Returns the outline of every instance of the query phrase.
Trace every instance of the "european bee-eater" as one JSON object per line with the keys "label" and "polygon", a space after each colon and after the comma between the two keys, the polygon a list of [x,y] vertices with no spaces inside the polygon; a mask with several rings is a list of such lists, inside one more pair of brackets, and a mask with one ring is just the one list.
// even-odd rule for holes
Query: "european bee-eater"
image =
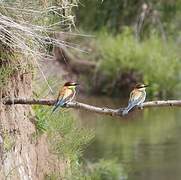
{"label": "european bee-eater", "polygon": [[59,106],[62,107],[69,102],[70,102],[74,99],[76,92],[76,86],[78,85],[80,85],[74,82],[66,82],[62,88],[61,86],[61,88],[58,95],[57,100],[56,104],[55,102],[55,107],[53,108],[52,113],[56,110]]}
{"label": "european bee-eater", "polygon": [[148,85],[141,84],[137,84],[133,90],[131,91],[130,96],[128,103],[128,106],[122,111],[122,115],[124,115],[128,114],[129,111],[136,106],[138,106],[142,108],[142,105],[146,98],[146,90],[145,90]]}

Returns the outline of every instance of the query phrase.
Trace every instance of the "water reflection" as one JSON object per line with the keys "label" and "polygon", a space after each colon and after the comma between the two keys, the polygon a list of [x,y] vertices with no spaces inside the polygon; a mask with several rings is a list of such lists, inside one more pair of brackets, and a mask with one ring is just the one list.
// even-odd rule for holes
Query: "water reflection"
{"label": "water reflection", "polygon": [[[120,163],[122,163],[128,172],[129,179],[138,180],[153,180],[157,179],[161,180],[180,179],[181,175],[181,140],[181,122],[180,118],[181,114],[180,108],[169,108],[150,108],[140,112],[138,111],[133,113],[125,119],[99,115],[82,111],[80,113],[83,125],[93,128],[96,134],[94,142],[89,147],[85,153],[85,157],[89,160],[94,162],[100,158],[109,159],[118,159]],[[80,101],[88,102],[92,104],[105,106],[106,103],[111,107],[119,107],[119,102],[111,100],[107,98],[85,98]]]}

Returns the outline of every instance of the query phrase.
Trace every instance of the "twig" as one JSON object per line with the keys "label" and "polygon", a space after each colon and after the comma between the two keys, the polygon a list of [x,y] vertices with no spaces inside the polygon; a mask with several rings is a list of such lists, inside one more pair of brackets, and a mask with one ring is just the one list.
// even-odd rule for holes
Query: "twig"
{"label": "twig", "polygon": [[[119,109],[123,109],[124,108],[114,109],[113,109],[105,107],[98,107],[82,103],[78,102],[69,102],[66,106],[66,108],[71,108],[80,109],[84,110],[101,114],[109,115],[114,116],[121,116]],[[55,104],[56,100],[52,99],[38,99],[22,98],[18,98],[10,99],[12,98],[7,98],[3,100],[3,104],[8,105],[20,104],[35,105],[45,105],[52,106]],[[150,101],[143,103],[143,108],[156,107],[160,107],[177,106],[181,106],[181,100],[163,100],[161,101]]]}

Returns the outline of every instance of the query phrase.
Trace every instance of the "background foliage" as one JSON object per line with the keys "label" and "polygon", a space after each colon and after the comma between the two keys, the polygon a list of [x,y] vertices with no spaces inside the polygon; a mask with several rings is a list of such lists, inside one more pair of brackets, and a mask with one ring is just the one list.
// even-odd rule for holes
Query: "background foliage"
{"label": "background foliage", "polygon": [[[81,2],[80,8],[76,11],[77,17],[77,22],[80,28],[93,34],[97,37],[92,40],[92,44],[85,41],[84,45],[87,45],[93,49],[89,56],[85,55],[86,59],[90,59],[92,53],[92,59],[99,62],[97,71],[101,72],[98,76],[104,75],[103,81],[97,83],[101,93],[105,93],[111,95],[119,94],[118,91],[123,91],[124,84],[121,82],[120,77],[125,73],[131,76],[136,76],[131,79],[136,79],[136,81],[144,81],[152,86],[148,89],[149,97],[161,96],[163,97],[180,96],[179,90],[181,86],[180,79],[180,69],[181,63],[179,47],[181,44],[181,24],[179,20],[181,16],[181,3],[179,0],[139,1],[123,0],[105,1],[87,0]],[[116,86],[113,84],[120,84],[120,86]],[[144,12],[145,14],[143,19]]]}

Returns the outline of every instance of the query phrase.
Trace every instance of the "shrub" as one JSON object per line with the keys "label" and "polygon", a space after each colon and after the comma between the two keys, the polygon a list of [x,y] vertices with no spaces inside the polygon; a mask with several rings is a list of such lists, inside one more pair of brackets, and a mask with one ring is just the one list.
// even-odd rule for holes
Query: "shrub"
{"label": "shrub", "polygon": [[176,95],[181,86],[180,80],[181,78],[180,67],[181,69],[181,64],[179,56],[179,50],[175,44],[170,40],[165,44],[158,35],[154,33],[148,38],[141,42],[139,42],[134,38],[133,34],[129,28],[125,28],[124,32],[116,36],[111,35],[105,31],[98,34],[98,38],[99,48],[102,56],[100,60],[100,68],[110,79],[112,82],[116,76],[118,72],[132,71],[133,70],[142,74],[144,82],[151,85],[148,91],[153,97],[156,93],[160,92],[162,96],[168,95],[171,96]]}

